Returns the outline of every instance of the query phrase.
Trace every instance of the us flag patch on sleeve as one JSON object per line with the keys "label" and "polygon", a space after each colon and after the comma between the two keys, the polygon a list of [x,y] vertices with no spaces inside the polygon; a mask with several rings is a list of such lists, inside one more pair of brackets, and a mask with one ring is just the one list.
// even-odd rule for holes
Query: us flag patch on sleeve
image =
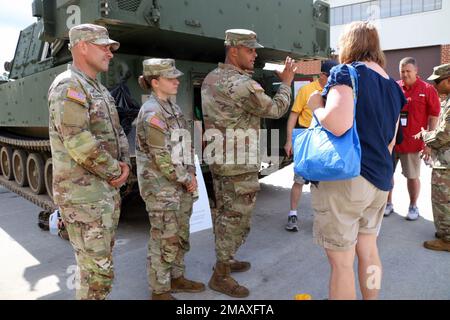
{"label": "us flag patch on sleeve", "polygon": [[86,103],[86,96],[82,93],[77,91],[77,90],[70,88],[67,91],[66,97],[79,103],[84,104]]}
{"label": "us flag patch on sleeve", "polygon": [[162,120],[155,116],[153,116],[147,120],[150,126],[154,127],[163,131],[167,130],[166,129],[166,126],[164,122]]}

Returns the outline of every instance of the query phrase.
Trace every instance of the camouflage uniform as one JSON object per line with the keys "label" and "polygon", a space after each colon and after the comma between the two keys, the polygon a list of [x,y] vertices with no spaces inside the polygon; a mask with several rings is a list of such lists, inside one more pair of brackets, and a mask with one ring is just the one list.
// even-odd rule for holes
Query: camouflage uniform
{"label": "camouflage uniform", "polygon": [[[195,173],[195,167],[192,162],[186,164],[172,156],[172,151],[180,142],[171,142],[171,133],[176,130],[189,128],[179,106],[169,101],[164,101],[158,98],[155,93],[152,93],[149,100],[141,107],[137,120],[136,149],[137,173],[140,193],[146,204],[151,226],[148,248],[148,280],[154,294],[161,294],[171,291],[171,280],[182,277],[185,271],[184,256],[189,250],[189,221],[192,213],[193,199],[192,194],[186,191],[184,185],[191,183],[192,178],[191,173]],[[144,76],[160,76],[168,78],[175,78],[183,74],[175,68],[173,59],[149,59],[144,61]]]}
{"label": "camouflage uniform", "polygon": [[[120,160],[130,165],[127,139],[120,125],[115,103],[108,91],[99,81],[90,78],[74,66],[70,66],[67,70],[56,77],[49,90],[49,132],[53,164],[53,189],[54,201],[59,207],[73,247],[80,273],[80,285],[76,292],[76,299],[105,299],[111,290],[114,275],[113,271],[112,252],[115,231],[119,220],[120,210],[120,198],[119,191],[107,182],[121,176]],[[92,25],[81,25],[70,30],[71,45],[74,46],[73,39],[79,39],[80,33],[85,36],[99,33],[104,34],[105,28]]]}
{"label": "camouflage uniform", "polygon": [[[291,93],[291,87],[282,83],[273,100],[266,95],[260,84],[252,79],[251,75],[233,65],[219,63],[218,68],[209,73],[202,85],[202,107],[206,129],[218,129],[227,141],[226,129],[241,129],[245,131],[252,129],[259,133],[261,118],[279,118],[286,113],[290,105]],[[213,212],[213,220],[217,261],[225,263],[233,259],[236,252],[245,241],[250,229],[251,215],[255,204],[257,192],[260,190],[258,176],[260,165],[259,153],[256,163],[232,164],[221,164],[215,163],[210,166],[213,176],[216,201],[216,208]],[[256,34],[252,32],[239,32],[239,30],[229,30],[226,34],[225,44],[229,46],[243,45],[252,48],[258,48],[263,47],[256,42]],[[250,153],[251,146],[246,138],[245,150],[239,147],[236,140],[233,149],[239,154],[244,152]],[[226,148],[224,148],[223,160],[227,159]]]}
{"label": "camouflage uniform", "polygon": [[[432,149],[432,202],[434,221],[438,236],[444,241],[450,243],[450,94],[442,104],[442,109],[436,129],[430,132],[426,132],[422,134],[422,138],[426,144]],[[446,77],[450,77],[450,64],[436,67],[433,74],[428,80],[433,80]]]}

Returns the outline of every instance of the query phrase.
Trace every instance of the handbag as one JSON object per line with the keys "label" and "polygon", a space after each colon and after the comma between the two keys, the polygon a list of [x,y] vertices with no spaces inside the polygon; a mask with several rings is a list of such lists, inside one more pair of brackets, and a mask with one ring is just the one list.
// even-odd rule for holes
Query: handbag
{"label": "handbag", "polygon": [[360,175],[361,165],[361,149],[356,122],[356,109],[358,90],[358,80],[356,71],[353,66],[347,65],[350,75],[353,87],[354,105],[354,117],[353,126],[346,133],[339,137],[335,136],[320,124],[314,113],[312,122],[309,128],[298,131],[293,133],[294,167],[295,173],[310,181],[330,181],[351,179]]}

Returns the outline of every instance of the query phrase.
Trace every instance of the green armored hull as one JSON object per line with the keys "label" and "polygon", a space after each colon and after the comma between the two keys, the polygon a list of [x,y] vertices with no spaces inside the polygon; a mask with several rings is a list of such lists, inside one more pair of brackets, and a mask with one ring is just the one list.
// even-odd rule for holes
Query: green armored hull
{"label": "green armored hull", "polygon": [[[326,2],[309,0],[305,1],[291,0],[276,1],[258,0],[246,1],[192,0],[34,0],[31,11],[38,21],[21,32],[14,58],[8,66],[10,81],[0,84],[0,183],[37,204],[49,210],[54,207],[51,197],[51,158],[48,137],[48,118],[47,91],[55,76],[65,70],[72,59],[68,50],[68,31],[72,26],[84,23],[94,23],[106,26],[112,38],[120,42],[121,46],[111,63],[109,72],[100,76],[102,81],[109,89],[124,80],[135,101],[140,105],[145,97],[136,80],[142,71],[142,60],[151,57],[168,57],[176,59],[178,68],[184,72],[177,99],[188,119],[202,121],[197,109],[201,107],[200,88],[203,79],[224,57],[224,30],[234,28],[254,29],[258,34],[258,41],[266,47],[258,52],[255,77],[262,84],[268,94],[275,93],[277,79],[272,72],[261,71],[265,62],[282,62],[288,54],[295,59],[321,59],[329,56],[329,6]],[[280,129],[281,140],[285,127],[285,119],[279,120],[264,120],[264,127],[268,129]],[[134,146],[133,129],[129,136],[130,143]]]}

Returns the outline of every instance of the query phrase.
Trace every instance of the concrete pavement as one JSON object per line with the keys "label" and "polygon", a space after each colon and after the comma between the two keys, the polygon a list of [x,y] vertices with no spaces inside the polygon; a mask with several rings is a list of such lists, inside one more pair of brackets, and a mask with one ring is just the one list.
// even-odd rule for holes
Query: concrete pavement
{"label": "concrete pavement", "polygon": [[[300,206],[300,233],[290,233],[284,230],[289,204],[289,193],[293,178],[292,165],[261,180],[262,185],[253,219],[253,227],[248,239],[239,252],[236,258],[251,261],[252,269],[246,273],[236,274],[236,279],[251,289],[250,299],[293,299],[296,294],[307,293],[320,300],[326,298],[329,274],[329,267],[323,250],[312,242],[312,230],[313,214],[311,209],[309,188],[305,187]],[[39,229],[37,225],[37,216],[40,209],[29,202],[0,187],[0,260],[2,264],[0,271],[0,299],[74,299],[73,285],[75,260],[71,246],[68,242]],[[433,239],[435,230],[432,220],[430,193],[430,169],[423,167],[422,184],[419,206],[422,216],[417,222],[410,222],[405,220],[409,200],[405,180],[397,169],[394,202],[396,213],[384,220],[379,239],[379,247],[384,270],[380,299],[450,299],[450,253],[429,251],[422,247],[422,241]],[[150,295],[146,277],[146,255],[149,223],[144,209],[139,203],[127,208],[121,218],[114,255],[116,278],[110,299],[148,299]],[[207,283],[215,260],[212,229],[191,234],[191,250],[186,259],[187,277]],[[179,299],[227,299],[227,297],[208,289],[200,294],[175,294]]]}

